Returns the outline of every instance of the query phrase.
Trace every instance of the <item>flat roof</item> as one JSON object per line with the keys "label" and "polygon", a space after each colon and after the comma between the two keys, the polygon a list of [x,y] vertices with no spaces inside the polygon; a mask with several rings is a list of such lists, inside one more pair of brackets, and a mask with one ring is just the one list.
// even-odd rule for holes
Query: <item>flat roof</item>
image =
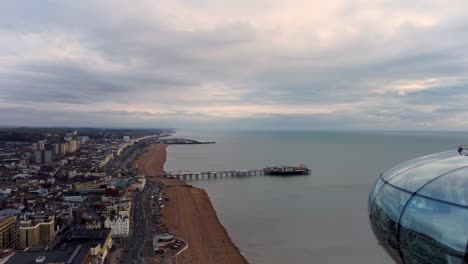
{"label": "flat roof", "polygon": [[21,213],[21,212],[22,211],[18,210],[8,208],[6,209],[0,210],[0,217],[2,216],[13,215],[17,215]]}
{"label": "flat roof", "polygon": [[[30,263],[36,263],[36,258],[41,257],[45,257],[45,260],[41,263],[61,263],[59,262],[74,264],[82,263],[87,255],[89,250],[87,247],[77,246],[75,247],[69,247],[65,249],[52,250],[46,251],[47,250],[35,251],[21,251],[17,252],[6,261],[5,264]],[[72,254],[77,250],[78,254]]]}

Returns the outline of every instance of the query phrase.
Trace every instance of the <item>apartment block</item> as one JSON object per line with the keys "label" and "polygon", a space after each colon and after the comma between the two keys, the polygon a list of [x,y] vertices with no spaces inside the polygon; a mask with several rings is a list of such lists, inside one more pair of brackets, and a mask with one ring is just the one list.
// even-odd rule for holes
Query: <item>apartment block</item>
{"label": "apartment block", "polygon": [[4,217],[0,217],[0,249],[13,249],[17,247],[18,245],[18,228],[16,224],[16,216],[2,216]]}
{"label": "apartment block", "polygon": [[34,216],[27,220],[20,222],[19,233],[19,247],[22,248],[34,247],[45,246],[51,242],[55,241],[55,223],[54,216],[47,216],[44,215],[40,216]]}

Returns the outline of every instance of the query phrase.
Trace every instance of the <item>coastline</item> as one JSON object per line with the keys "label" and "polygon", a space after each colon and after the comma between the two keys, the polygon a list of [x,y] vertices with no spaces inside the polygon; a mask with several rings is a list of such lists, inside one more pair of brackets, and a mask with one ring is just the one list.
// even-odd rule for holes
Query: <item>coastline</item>
{"label": "coastline", "polygon": [[227,231],[219,220],[212,204],[206,191],[202,189],[194,187],[181,180],[175,179],[171,179],[160,177],[165,175],[163,167],[166,160],[166,151],[167,145],[163,144],[153,144],[146,149],[137,159],[134,164],[142,174],[147,175],[147,180],[158,183],[162,183],[168,187],[164,192],[166,198],[168,198],[168,202],[162,210],[163,218],[169,232],[188,242],[188,248],[177,257],[177,261],[181,263],[194,263],[207,264],[211,263],[215,264],[220,263],[247,263],[247,261],[241,253],[239,249],[230,238]]}
{"label": "coastline", "polygon": [[147,147],[133,163],[133,166],[149,178],[163,176],[167,173],[164,170],[164,165],[166,161],[167,151],[166,153],[167,144],[152,144],[148,147]]}

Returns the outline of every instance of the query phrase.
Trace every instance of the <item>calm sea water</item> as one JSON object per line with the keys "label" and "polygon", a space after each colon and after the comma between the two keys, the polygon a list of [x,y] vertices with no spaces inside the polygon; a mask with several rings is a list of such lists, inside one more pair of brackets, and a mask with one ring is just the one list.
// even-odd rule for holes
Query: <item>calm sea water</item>
{"label": "calm sea water", "polygon": [[312,175],[291,177],[258,176],[252,177],[190,181],[193,185],[206,189],[222,223],[228,231],[231,237],[251,263],[344,263],[351,264],[374,263],[391,264],[391,260],[377,244],[370,229],[367,214],[367,199],[369,191],[377,176],[400,162],[414,157],[455,148],[460,145],[468,142],[468,133],[448,132],[186,132],[182,131],[177,135],[190,137],[194,139],[216,141],[218,144],[208,145],[169,146],[166,170],[187,170],[198,171],[230,169],[259,169],[267,166],[307,164],[312,170]]}

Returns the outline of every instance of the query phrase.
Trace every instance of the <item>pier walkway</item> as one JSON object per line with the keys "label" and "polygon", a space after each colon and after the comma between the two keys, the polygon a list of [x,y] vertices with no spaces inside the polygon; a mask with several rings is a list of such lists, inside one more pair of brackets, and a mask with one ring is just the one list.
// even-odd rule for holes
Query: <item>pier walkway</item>
{"label": "pier walkway", "polygon": [[196,172],[185,171],[173,172],[169,172],[167,176],[176,178],[182,180],[196,180],[216,178],[221,178],[240,177],[257,176],[264,175],[264,170],[232,170],[230,171],[218,171]]}

